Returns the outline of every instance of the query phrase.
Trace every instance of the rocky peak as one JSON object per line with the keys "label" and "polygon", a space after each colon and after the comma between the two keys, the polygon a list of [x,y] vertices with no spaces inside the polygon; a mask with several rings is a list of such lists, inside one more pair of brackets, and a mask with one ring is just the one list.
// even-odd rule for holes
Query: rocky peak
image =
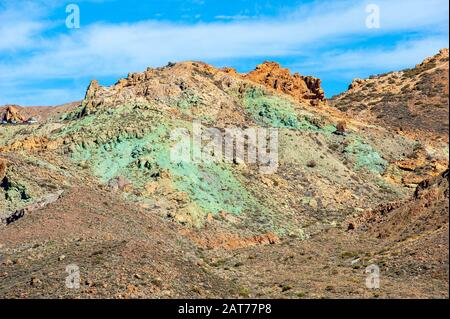
{"label": "rocky peak", "polygon": [[88,99],[94,97],[96,93],[100,87],[100,86],[97,80],[92,80],[89,85],[86,93],[85,98]]}
{"label": "rocky peak", "polygon": [[9,123],[16,122],[22,122],[25,120],[21,114],[20,108],[18,106],[12,105],[8,105],[4,110],[1,117],[1,120]]}
{"label": "rocky peak", "polygon": [[449,50],[445,48],[435,55],[427,58],[421,63],[412,68],[394,72],[371,76],[365,79],[354,79],[350,85],[348,91],[334,97],[329,103],[354,118],[396,130],[405,135],[422,140],[448,141],[448,116],[449,112],[448,99],[448,68]]}
{"label": "rocky peak", "polygon": [[417,68],[423,67],[430,64],[443,63],[448,62],[449,56],[449,50],[448,48],[444,48],[440,50],[438,54],[434,55],[435,56],[428,57],[421,63],[415,66]]}
{"label": "rocky peak", "polygon": [[244,76],[245,78],[254,82],[262,84],[281,93],[287,94],[302,102],[307,101],[312,105],[316,105],[321,101],[325,100],[324,90],[321,87],[321,80],[310,76],[302,76],[298,73],[291,74],[290,70],[286,68],[282,68],[279,63],[266,61],[255,68],[255,69]]}
{"label": "rocky peak", "polygon": [[[203,92],[208,91],[211,95],[224,93],[217,92],[218,85],[228,89],[232,85],[239,86],[246,82],[253,82],[264,86],[279,93],[288,94],[301,103],[306,103],[310,105],[317,105],[326,100],[321,85],[321,80],[310,76],[302,76],[298,73],[292,74],[289,69],[283,68],[276,62],[265,62],[257,66],[254,70],[247,74],[241,74],[232,68],[225,68],[219,69],[202,62],[182,62],[180,63],[172,63],[162,68],[148,68],[143,72],[131,73],[125,78],[120,79],[115,85],[108,87],[100,86],[96,80],[92,81],[87,90],[82,109],[81,116],[91,113],[101,105],[108,105],[112,106],[128,102],[152,102],[170,105],[171,99],[195,92],[205,97],[200,100],[206,103],[209,96]],[[216,104],[213,100],[207,105]]]}

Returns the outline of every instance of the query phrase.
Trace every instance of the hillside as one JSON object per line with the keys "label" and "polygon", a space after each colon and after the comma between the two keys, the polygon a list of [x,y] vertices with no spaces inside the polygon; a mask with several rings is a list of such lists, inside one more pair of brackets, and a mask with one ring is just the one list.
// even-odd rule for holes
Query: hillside
{"label": "hillside", "polygon": [[0,121],[11,122],[12,119],[19,123],[23,122],[31,118],[35,118],[36,120],[40,122],[48,120],[51,117],[55,117],[59,118],[63,113],[67,112],[80,105],[81,102],[75,102],[57,106],[41,106],[23,107],[16,105],[10,105],[0,106]]}
{"label": "hillside", "polygon": [[[92,81],[82,102],[54,109],[19,109],[25,116],[41,116],[38,123],[26,125],[0,125],[0,256],[0,296],[25,297],[273,297],[448,297],[448,277],[441,268],[409,280],[418,266],[401,262],[391,267],[411,267],[412,275],[386,269],[383,288],[375,292],[365,289],[363,263],[377,260],[383,250],[391,248],[392,243],[359,231],[348,231],[349,222],[385,204],[410,200],[424,179],[440,175],[448,166],[448,140],[444,139],[440,121],[427,121],[429,133],[442,138],[417,140],[415,135],[388,129],[391,122],[373,122],[354,114],[352,105],[359,105],[348,96],[348,110],[331,107],[325,102],[319,79],[291,73],[276,63],[265,62],[248,74],[238,74],[233,68],[218,69],[202,62],[182,62],[131,74],[108,88]],[[249,156],[215,157],[222,149],[223,140],[207,134],[219,133],[225,140],[231,129],[277,129],[277,156],[267,161],[258,153],[258,161],[250,161]],[[172,152],[177,143],[173,132],[192,137],[196,131],[203,134],[202,150],[209,156],[206,160],[174,158]],[[65,267],[72,262],[82,268],[82,287],[78,292],[64,289]],[[272,142],[274,137],[259,136],[258,141]],[[249,148],[257,142],[246,138],[245,147]],[[439,217],[438,222],[448,228],[448,221]],[[403,93],[399,91],[394,94],[399,100]],[[422,228],[412,228],[414,233],[420,233]]]}
{"label": "hillside", "polygon": [[442,49],[438,54],[425,60],[411,69],[374,76],[367,79],[355,79],[350,86],[348,91],[332,98],[332,105],[356,118],[360,118],[396,131],[400,133],[420,140],[441,141],[448,143],[449,125],[448,121],[449,111],[448,97],[449,87],[448,75],[449,71],[449,49]]}

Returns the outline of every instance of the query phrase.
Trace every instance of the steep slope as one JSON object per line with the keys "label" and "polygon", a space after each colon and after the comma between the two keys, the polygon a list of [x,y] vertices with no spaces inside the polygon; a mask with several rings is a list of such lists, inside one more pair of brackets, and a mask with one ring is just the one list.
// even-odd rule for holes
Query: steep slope
{"label": "steep slope", "polygon": [[[438,54],[425,60],[412,69],[389,73],[364,79],[355,79],[347,91],[335,97],[330,101],[332,105],[353,118],[394,131],[401,135],[417,140],[419,146],[411,156],[411,160],[399,161],[396,168],[406,173],[403,178],[405,183],[417,184],[422,180],[438,174],[447,168],[448,160],[449,109],[448,98],[448,49],[442,49]],[[437,154],[436,150],[442,150],[442,155]]]}
{"label": "steep slope", "polygon": [[[91,185],[69,188],[58,201],[42,209],[28,214],[23,218],[1,229],[0,292],[1,298],[168,298],[214,297],[221,298],[229,296],[238,296],[238,287],[230,281],[206,272],[197,264],[199,259],[196,248],[178,233],[176,224],[164,222],[155,215],[146,213],[139,207],[129,202],[125,202],[107,190]],[[69,275],[67,266],[76,267],[80,271],[81,280],[79,289],[66,289],[66,279]]]}
{"label": "steep slope", "polygon": [[371,237],[375,237],[386,244],[386,248],[376,257],[391,271],[401,271],[409,275],[419,275],[425,273],[432,273],[433,278],[440,278],[448,281],[448,268],[449,256],[448,252],[449,238],[449,171],[447,170],[440,175],[432,179],[423,181],[417,188],[413,196],[409,199],[403,201],[390,203],[363,214],[350,222],[352,231],[362,232]]}
{"label": "steep slope", "polygon": [[1,122],[13,123],[16,122],[23,122],[24,118],[21,114],[19,107],[10,105],[4,108],[4,110],[0,110],[0,118]]}
{"label": "steep slope", "polygon": [[[429,233],[442,228],[448,223],[449,195],[449,171],[447,170],[440,175],[430,180],[425,180],[417,187],[413,196],[409,199],[402,201],[385,204],[374,210],[359,216],[355,223],[357,229],[361,229],[369,232],[378,238],[387,238],[399,241],[403,241],[420,233]],[[351,229],[355,228],[354,224]]]}
{"label": "steep slope", "polygon": [[442,49],[439,53],[432,57],[425,59],[422,63],[411,69],[374,76],[367,79],[355,79],[349,87],[348,91],[332,98],[332,104],[339,109],[358,118],[365,119],[371,123],[386,127],[420,140],[441,141],[448,143],[449,125],[448,121],[449,111],[448,97],[449,87],[448,80],[449,64],[449,49]]}

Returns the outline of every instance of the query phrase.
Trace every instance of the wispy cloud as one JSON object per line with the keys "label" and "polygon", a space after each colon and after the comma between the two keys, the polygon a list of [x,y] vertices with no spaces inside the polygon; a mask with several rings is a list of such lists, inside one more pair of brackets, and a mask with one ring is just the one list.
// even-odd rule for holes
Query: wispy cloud
{"label": "wispy cloud", "polygon": [[[123,75],[131,71],[143,70],[148,66],[162,65],[169,61],[192,60],[218,61],[225,59],[268,57],[298,57],[304,59],[302,65],[314,75],[314,66],[319,71],[335,71],[340,69],[347,72],[370,64],[394,69],[417,58],[421,59],[439,46],[448,46],[448,2],[443,0],[376,1],[381,10],[381,29],[368,29],[365,25],[367,14],[365,10],[366,1],[343,1],[316,2],[301,6],[287,15],[273,18],[242,19],[223,16],[224,22],[182,24],[154,21],[146,21],[124,24],[96,24],[84,26],[80,29],[42,38],[33,52],[18,56],[13,62],[0,59],[0,81],[16,81],[18,93],[22,84],[45,79],[80,79]],[[33,21],[42,27],[28,27],[25,22],[9,33],[9,44],[2,39],[0,31],[0,53],[3,47],[25,48],[45,25],[43,20]],[[362,38],[367,39],[402,33],[414,34],[416,38],[412,40],[406,37],[394,46],[387,49],[379,49],[368,46],[356,49],[353,43]],[[6,103],[4,93],[0,98],[0,103]]]}
{"label": "wispy cloud", "polygon": [[251,18],[250,16],[246,15],[239,14],[237,15],[219,15],[215,16],[216,19],[221,20],[247,20]]}
{"label": "wispy cloud", "polygon": [[0,53],[4,52],[4,53],[16,51],[20,49],[29,49],[35,46],[36,39],[45,28],[46,28],[47,24],[43,19],[41,10],[34,4],[26,2],[19,5],[15,4],[10,4],[3,10],[0,9]]}
{"label": "wispy cloud", "polygon": [[345,78],[346,74],[351,74],[355,75],[373,72],[376,70],[391,70],[393,71],[409,67],[419,63],[426,57],[436,54],[441,48],[448,47],[448,40],[443,37],[436,36],[424,37],[426,38],[405,40],[391,48],[376,47],[369,50],[359,49],[340,51],[332,51],[324,52],[315,56],[311,56],[305,57],[301,63],[294,63],[290,65],[291,68],[300,69],[307,71],[324,72],[340,72]]}

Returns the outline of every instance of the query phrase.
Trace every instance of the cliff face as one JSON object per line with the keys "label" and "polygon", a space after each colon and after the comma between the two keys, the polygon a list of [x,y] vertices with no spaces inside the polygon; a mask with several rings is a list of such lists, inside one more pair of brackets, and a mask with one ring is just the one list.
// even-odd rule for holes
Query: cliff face
{"label": "cliff face", "polygon": [[278,92],[290,95],[299,102],[306,102],[312,105],[316,105],[324,101],[325,98],[323,89],[321,87],[321,80],[310,76],[302,76],[298,73],[291,74],[290,70],[282,67],[277,62],[265,62],[257,66],[256,69],[245,75],[244,78],[254,82],[262,84],[269,88],[276,90]]}
{"label": "cliff face", "polygon": [[4,121],[9,123],[16,122],[22,122],[25,120],[23,116],[21,114],[20,109],[18,106],[14,106],[11,105],[7,106],[6,106],[1,117],[1,121]]}

